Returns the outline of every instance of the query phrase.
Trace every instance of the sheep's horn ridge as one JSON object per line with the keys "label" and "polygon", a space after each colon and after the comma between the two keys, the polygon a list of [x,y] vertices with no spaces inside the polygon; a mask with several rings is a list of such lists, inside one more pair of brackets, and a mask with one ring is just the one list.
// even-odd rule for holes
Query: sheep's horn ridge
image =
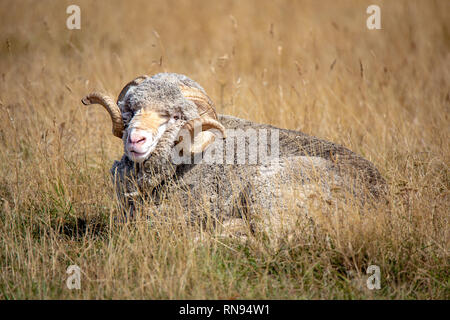
{"label": "sheep's horn ridge", "polygon": [[124,127],[121,113],[119,108],[112,98],[104,94],[100,93],[91,93],[83,98],[81,101],[84,105],[99,104],[103,106],[107,110],[111,117],[112,123],[112,131],[113,135],[117,137],[122,138]]}
{"label": "sheep's horn ridge", "polygon": [[225,129],[221,123],[216,120],[209,118],[196,118],[198,119],[193,119],[187,122],[186,123],[183,127],[188,130],[191,134],[193,134],[195,126],[197,125],[201,125],[201,127],[200,131],[206,131],[210,129],[215,129],[220,131],[222,135],[223,138],[226,138],[226,134]]}

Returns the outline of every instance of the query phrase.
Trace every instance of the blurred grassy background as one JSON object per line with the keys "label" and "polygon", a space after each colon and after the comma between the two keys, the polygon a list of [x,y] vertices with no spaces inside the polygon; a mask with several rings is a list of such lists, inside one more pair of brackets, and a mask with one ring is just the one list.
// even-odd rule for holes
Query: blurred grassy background
{"label": "blurred grassy background", "polygon": [[[450,25],[448,1],[56,1],[3,1],[0,5],[0,233],[0,297],[4,299],[31,298],[440,298],[450,299],[449,248]],[[113,226],[111,217],[118,213],[108,173],[113,160],[122,156],[121,141],[110,134],[110,119],[101,107],[83,108],[80,98],[96,88],[117,96],[124,84],[141,74],[152,74],[163,71],[183,73],[200,83],[215,102],[218,112],[298,130],[342,144],[375,163],[391,185],[390,204],[356,220],[332,220],[312,237],[301,232],[275,249],[262,238],[254,244],[226,243],[213,237],[200,243],[194,241],[195,228],[175,224],[149,227],[144,221],[130,226]],[[66,267],[75,263],[82,268],[82,291],[70,291],[65,287]],[[382,290],[367,291],[365,270],[370,263],[381,266]],[[66,7],[75,3],[81,7],[81,30],[67,30]],[[372,4],[380,5],[382,30],[368,30],[366,8]]]}

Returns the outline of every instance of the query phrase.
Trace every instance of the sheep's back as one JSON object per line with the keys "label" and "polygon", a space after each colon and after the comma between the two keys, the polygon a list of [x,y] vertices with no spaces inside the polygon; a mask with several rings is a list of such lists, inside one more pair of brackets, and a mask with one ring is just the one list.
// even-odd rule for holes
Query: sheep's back
{"label": "sheep's back", "polygon": [[385,194],[386,190],[386,182],[376,167],[369,161],[341,145],[311,136],[299,131],[278,128],[271,125],[255,123],[247,120],[227,115],[219,115],[219,119],[226,129],[240,129],[242,130],[253,129],[257,130],[262,129],[270,130],[274,129],[279,131],[279,153],[280,158],[298,157],[318,157],[329,161],[332,167],[339,175],[349,177],[353,180],[358,179],[374,198],[378,198]]}

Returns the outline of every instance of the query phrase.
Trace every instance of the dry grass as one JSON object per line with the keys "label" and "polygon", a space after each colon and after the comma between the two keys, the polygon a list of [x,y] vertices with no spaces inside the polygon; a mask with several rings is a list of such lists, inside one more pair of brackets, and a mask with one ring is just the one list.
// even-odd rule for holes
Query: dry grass
{"label": "dry grass", "polygon": [[[449,251],[450,75],[450,2],[443,1],[94,1],[2,1],[0,7],[0,201],[0,299],[111,298],[239,298],[450,299]],[[108,172],[113,160],[121,157],[122,145],[111,133],[109,117],[100,107],[84,108],[79,99],[93,89],[104,89],[116,96],[124,84],[136,76],[164,71],[183,73],[200,82],[215,101],[219,112],[298,130],[345,145],[375,163],[390,184],[390,204],[362,214],[355,209],[336,213],[335,219],[324,219],[315,233],[299,231],[274,248],[263,234],[247,244],[210,236],[195,242],[198,227],[186,226],[175,219],[165,223],[139,221],[131,225],[114,225],[111,218],[118,213]],[[367,6],[373,3],[381,5],[383,30],[369,31],[365,26]],[[66,30],[66,6],[75,2],[81,6],[82,30]],[[365,286],[366,268],[373,263],[381,267],[382,290],[369,291]],[[82,289],[70,291],[65,286],[67,265],[76,264],[82,268]]]}

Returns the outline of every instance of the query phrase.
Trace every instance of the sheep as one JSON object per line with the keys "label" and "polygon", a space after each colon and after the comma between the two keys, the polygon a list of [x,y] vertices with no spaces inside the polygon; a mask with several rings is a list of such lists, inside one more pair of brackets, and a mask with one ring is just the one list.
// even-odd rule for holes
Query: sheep
{"label": "sheep", "polygon": [[[153,215],[163,212],[172,195],[176,193],[189,221],[204,221],[207,216],[223,222],[235,219],[251,219],[258,212],[265,211],[267,220],[272,219],[271,214],[273,208],[289,210],[286,202],[294,198],[298,207],[307,213],[306,200],[312,195],[319,195],[324,201],[321,205],[333,204],[336,186],[353,194],[363,203],[368,200],[382,198],[386,188],[385,180],[372,163],[342,146],[300,132],[256,123],[227,115],[217,115],[212,101],[200,85],[186,76],[172,73],[161,73],[150,77],[145,75],[134,79],[123,88],[116,103],[106,95],[94,92],[82,99],[83,104],[102,104],[110,114],[113,126],[113,134],[123,140],[124,154],[120,161],[115,161],[111,169],[112,179],[125,219],[133,219],[138,204],[146,199],[150,202]],[[274,143],[269,143],[271,156],[262,161],[258,153],[260,146],[251,143],[247,132],[257,132],[259,137],[269,134]],[[230,151],[227,146],[234,146],[239,139],[244,142],[240,149]],[[204,161],[207,153],[213,161]],[[205,216],[205,209],[211,214]]]}

